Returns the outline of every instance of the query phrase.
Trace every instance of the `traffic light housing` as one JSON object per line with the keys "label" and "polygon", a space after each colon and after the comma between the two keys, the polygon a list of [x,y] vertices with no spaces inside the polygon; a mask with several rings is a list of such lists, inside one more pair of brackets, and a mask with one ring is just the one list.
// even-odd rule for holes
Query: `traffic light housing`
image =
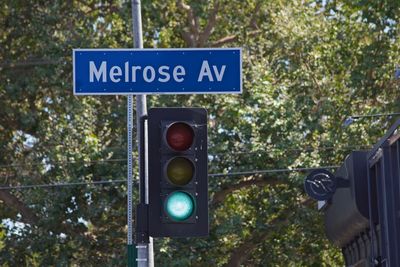
{"label": "traffic light housing", "polygon": [[400,168],[400,119],[398,119],[378,142],[368,151],[352,151],[333,175],[326,170],[322,172],[318,170],[309,174],[305,180],[305,189],[309,196],[319,201],[318,206],[324,213],[325,231],[329,240],[342,249],[346,266],[400,266]]}
{"label": "traffic light housing", "polygon": [[340,247],[344,247],[350,243],[369,226],[369,203],[368,194],[367,171],[367,152],[363,151],[352,151],[335,174],[336,177],[340,177],[348,182],[349,186],[345,187],[337,188],[333,196],[329,201],[324,213],[326,235],[333,243]]}
{"label": "traffic light housing", "polygon": [[207,133],[207,111],[202,108],[151,108],[148,113],[148,127],[149,201],[149,235],[153,237],[180,237],[207,236],[209,231],[208,208]]}

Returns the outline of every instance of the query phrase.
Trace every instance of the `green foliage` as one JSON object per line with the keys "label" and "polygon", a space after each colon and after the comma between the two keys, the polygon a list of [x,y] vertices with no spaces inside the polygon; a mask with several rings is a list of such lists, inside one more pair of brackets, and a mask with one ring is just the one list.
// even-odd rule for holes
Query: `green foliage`
{"label": "green foliage", "polygon": [[[285,0],[257,1],[202,0],[184,3],[180,1],[142,1],[144,47],[230,46],[243,48],[243,95],[200,95],[152,96],[148,98],[148,106],[199,106],[207,108],[209,113],[209,173],[333,165],[340,164],[352,149],[367,148],[377,141],[392,121],[385,118],[363,119],[344,129],[343,120],[350,115],[397,112],[400,99],[399,84],[393,77],[394,66],[400,62],[399,22],[400,8],[398,1],[289,1]],[[2,186],[125,179],[126,175],[126,104],[124,96],[76,97],[72,95],[72,48],[132,47],[130,1],[46,1],[1,1],[0,8],[0,177]],[[214,197],[227,191],[221,202],[210,204],[210,238],[155,239],[155,256],[157,266],[224,266],[235,256],[241,256],[238,266],[339,266],[343,264],[339,249],[333,247],[325,238],[321,214],[312,207],[301,204],[305,198],[300,186],[305,174],[292,172],[239,177],[210,178],[210,195]],[[5,266],[126,266],[126,185],[116,183],[98,186],[78,186],[0,191],[2,227],[0,233],[0,263]],[[232,186],[244,182],[261,180],[265,183],[243,186],[229,191]],[[10,195],[19,201],[20,205],[6,201]],[[279,184],[264,182],[274,180]]]}

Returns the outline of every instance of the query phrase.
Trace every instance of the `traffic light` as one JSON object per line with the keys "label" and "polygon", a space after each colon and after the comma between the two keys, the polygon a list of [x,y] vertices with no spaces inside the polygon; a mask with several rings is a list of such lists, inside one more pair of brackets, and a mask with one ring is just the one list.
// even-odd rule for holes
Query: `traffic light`
{"label": "traffic light", "polygon": [[207,163],[208,159],[207,152],[207,111],[202,108],[151,108],[148,113],[148,134],[149,192],[149,235],[155,237],[181,237],[208,236],[208,178]]}
{"label": "traffic light", "polygon": [[369,226],[369,204],[368,193],[367,170],[367,152],[363,151],[352,151],[342,165],[334,175],[348,182],[348,186],[337,188],[324,211],[326,235],[333,243],[342,248],[353,242],[357,238],[359,234],[366,230]]}
{"label": "traffic light", "polygon": [[304,187],[309,196],[319,201],[319,208],[323,213],[326,234],[329,240],[342,249],[346,266],[400,266],[400,151],[400,119],[398,119],[385,134],[373,147],[370,151],[352,151],[346,158],[343,163],[334,174],[326,170],[319,169],[310,173],[305,180]]}
{"label": "traffic light", "polygon": [[325,232],[329,240],[342,249],[343,255],[345,260],[346,266],[366,266],[371,256],[371,235],[370,226],[368,186],[367,175],[367,151],[352,151],[334,174],[324,169],[318,169],[311,172],[307,177],[304,184],[306,193],[316,200],[326,202],[323,207],[325,226]]}

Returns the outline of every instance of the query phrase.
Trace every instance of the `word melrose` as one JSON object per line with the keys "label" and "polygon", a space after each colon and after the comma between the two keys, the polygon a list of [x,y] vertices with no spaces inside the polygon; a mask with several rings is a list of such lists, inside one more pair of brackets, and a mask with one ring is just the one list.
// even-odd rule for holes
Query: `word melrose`
{"label": "word melrose", "polygon": [[[104,83],[110,81],[114,83],[135,83],[139,78],[148,83],[156,82],[165,83],[169,82],[172,78],[177,83],[183,82],[187,73],[184,67],[180,65],[172,66],[161,65],[157,68],[150,66],[140,66],[130,65],[130,61],[126,61],[123,66],[108,66],[106,61],[102,61],[97,67],[94,61],[89,61],[89,83],[102,82]],[[221,82],[225,73],[226,65],[222,65],[219,69],[216,65],[210,65],[207,60],[203,60],[203,61],[197,76],[197,82],[207,81],[212,82]]]}

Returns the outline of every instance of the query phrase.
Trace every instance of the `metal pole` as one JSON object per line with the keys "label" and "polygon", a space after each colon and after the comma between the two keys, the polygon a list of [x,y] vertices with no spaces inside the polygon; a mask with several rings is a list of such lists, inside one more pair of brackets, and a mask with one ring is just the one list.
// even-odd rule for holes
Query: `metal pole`
{"label": "metal pole", "polygon": [[127,204],[127,217],[128,231],[127,238],[128,260],[128,267],[132,267],[135,266],[135,262],[137,251],[133,246],[133,221],[132,208],[133,204],[132,191],[133,184],[132,169],[132,144],[133,114],[133,97],[128,95],[127,104],[127,154]]}
{"label": "metal pole", "polygon": [[[145,149],[146,160],[145,161],[145,171],[146,169],[145,176],[145,203],[148,204],[149,204],[149,186],[148,167],[148,156],[147,158],[148,152],[148,142],[146,137],[145,145],[144,149]],[[151,237],[149,237],[148,252],[148,266],[150,267],[154,267],[154,261],[153,242],[153,238]],[[148,125],[146,124],[143,126],[145,127],[144,131],[146,134],[147,137],[148,135]]]}
{"label": "metal pole", "polygon": [[[147,141],[145,137],[147,135],[147,131],[146,127],[142,130],[144,126],[141,122],[141,118],[147,114],[146,95],[138,95],[136,98],[136,117],[138,148],[138,159],[139,173],[145,173],[145,179],[144,192],[139,192],[140,195],[144,193],[145,199],[145,203],[148,204],[148,193],[147,158],[146,160],[147,155],[146,151],[147,145]],[[139,0],[131,0],[132,10],[133,37],[134,41],[134,48],[143,48],[142,31],[141,4]],[[149,243],[137,243],[137,260],[138,266],[143,267],[153,267],[153,257],[149,258],[149,255],[153,255],[152,248],[153,250],[152,239],[153,238],[149,238]],[[144,146],[140,145],[142,144],[143,138],[145,138]],[[128,100],[133,97],[132,96],[128,96]],[[139,189],[143,188],[139,183]],[[142,134],[143,131],[144,137]],[[141,169],[144,167],[144,170]],[[144,153],[142,153],[144,149]],[[142,155],[146,155],[143,157]]]}

